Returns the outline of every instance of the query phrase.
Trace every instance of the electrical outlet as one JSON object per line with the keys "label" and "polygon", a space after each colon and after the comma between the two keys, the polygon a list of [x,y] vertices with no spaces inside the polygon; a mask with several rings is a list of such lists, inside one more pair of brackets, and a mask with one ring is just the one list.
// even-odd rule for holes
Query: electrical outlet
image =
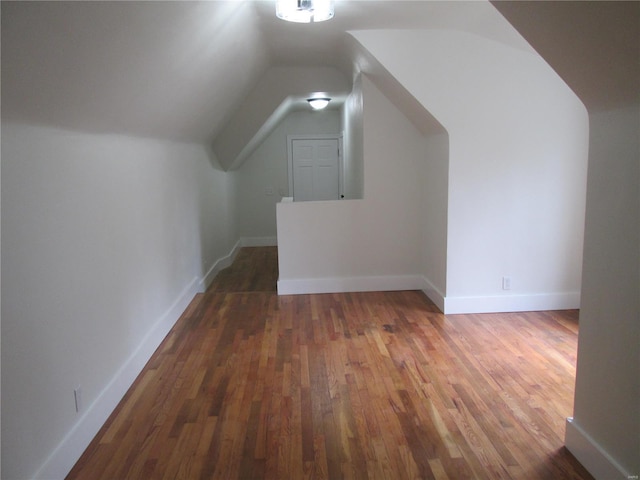
{"label": "electrical outlet", "polygon": [[81,386],[78,386],[74,391],[75,408],[76,412],[80,412],[82,408],[82,390]]}
{"label": "electrical outlet", "polygon": [[505,290],[510,290],[511,288],[511,278],[508,276],[504,276],[502,279],[502,289]]}

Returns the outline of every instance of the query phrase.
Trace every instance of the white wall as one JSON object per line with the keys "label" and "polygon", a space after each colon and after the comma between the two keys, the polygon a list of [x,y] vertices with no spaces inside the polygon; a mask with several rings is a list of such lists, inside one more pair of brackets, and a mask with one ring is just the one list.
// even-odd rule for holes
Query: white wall
{"label": "white wall", "polygon": [[[567,86],[539,56],[470,34],[444,30],[421,30],[350,32],[445,127],[449,135],[449,145],[446,307],[447,313],[572,308],[579,306],[588,137],[588,121],[585,108]],[[502,290],[502,276],[512,277],[511,291]]]}
{"label": "white wall", "polygon": [[444,299],[446,295],[447,261],[447,211],[449,163],[449,142],[448,133],[429,134],[426,139],[425,160],[420,177],[422,184],[422,193],[420,215],[419,221],[422,226],[421,238],[422,270],[425,280],[425,292],[444,311]]}
{"label": "white wall", "polygon": [[636,107],[590,115],[590,142],[587,208],[585,231],[583,286],[573,422],[567,424],[566,446],[598,479],[624,479],[640,473],[640,377],[639,373],[640,359],[640,226],[640,162],[640,108]]}
{"label": "white wall", "polygon": [[[2,478],[63,478],[112,410],[153,351],[199,289],[202,278],[218,259],[229,253],[235,239],[227,234],[235,229],[229,216],[227,175],[216,168],[201,146],[104,135],[92,135],[42,128],[2,124],[2,422]],[[74,388],[82,386],[83,410],[75,413]]]}
{"label": "white wall", "polygon": [[283,120],[248,158],[238,170],[234,171],[236,189],[235,197],[239,226],[239,235],[243,238],[276,238],[276,205],[283,196],[290,196],[288,185],[288,164],[287,135],[312,134],[340,134],[340,110],[324,110],[322,111],[295,111],[286,116]]}
{"label": "white wall", "polygon": [[347,98],[342,111],[342,129],[344,133],[343,143],[344,199],[359,199],[364,197],[364,169],[363,146],[363,104],[361,79],[359,75],[354,81],[352,91]]}
{"label": "white wall", "polygon": [[425,139],[399,111],[367,78],[363,76],[364,166],[365,199],[321,202],[279,203],[277,208],[279,259],[279,293],[422,288],[420,232],[422,187],[420,175],[424,165]]}

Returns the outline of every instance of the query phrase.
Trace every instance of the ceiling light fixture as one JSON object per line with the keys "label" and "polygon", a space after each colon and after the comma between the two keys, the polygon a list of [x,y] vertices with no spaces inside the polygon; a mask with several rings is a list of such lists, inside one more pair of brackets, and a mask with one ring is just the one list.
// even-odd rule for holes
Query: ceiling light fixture
{"label": "ceiling light fixture", "polygon": [[334,15],[334,0],[276,0],[276,13],[277,17],[290,22],[303,23],[319,22],[331,19]]}
{"label": "ceiling light fixture", "polygon": [[331,99],[327,97],[314,97],[316,98],[311,98],[307,99],[308,102],[311,107],[315,110],[321,110],[325,108],[329,103]]}

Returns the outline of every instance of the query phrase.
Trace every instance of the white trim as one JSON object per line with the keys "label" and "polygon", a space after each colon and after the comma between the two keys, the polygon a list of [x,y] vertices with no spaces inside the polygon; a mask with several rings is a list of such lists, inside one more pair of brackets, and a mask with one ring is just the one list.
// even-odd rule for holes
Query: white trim
{"label": "white trim", "polygon": [[321,293],[380,291],[421,290],[424,284],[423,277],[416,275],[401,275],[399,276],[384,276],[350,277],[319,278],[311,279],[298,279],[278,280],[278,295],[312,294]]}
{"label": "white trim", "polygon": [[204,292],[209,287],[216,276],[221,270],[230,266],[235,259],[240,249],[243,245],[242,240],[238,240],[229,254],[224,257],[219,258],[205,274],[200,280],[199,283],[200,292]]}
{"label": "white trim", "polygon": [[596,479],[618,480],[627,480],[635,477],[621,466],[596,442],[582,429],[572,417],[568,417],[566,421],[565,446],[576,458]]}
{"label": "white trim", "polygon": [[579,308],[580,300],[580,293],[494,296],[456,297],[447,297],[424,276],[413,275],[353,277],[332,277],[322,278],[278,280],[278,295],[286,295],[370,291],[421,290],[444,314],[511,312],[528,311],[558,310]]}
{"label": "white trim", "polygon": [[487,296],[457,297],[448,296],[444,297],[444,314],[486,313],[553,310],[578,309],[580,305],[580,292],[568,292],[566,293],[555,293],[520,295]]}
{"label": "white trim", "polygon": [[66,477],[66,476],[116,407],[148,361],[198,292],[198,278],[196,277],[187,285],[174,302],[149,331],[136,349],[125,362],[71,430],[67,434],[35,474],[34,478],[53,479]]}
{"label": "white trim", "polygon": [[150,329],[137,348],[124,363],[83,415],[62,440],[35,474],[33,478],[64,478],[68,473],[111,414],[169,332],[187,308],[197,293],[205,291],[220,270],[232,264],[241,247],[253,243],[257,244],[261,241],[272,242],[274,237],[246,238],[238,240],[228,255],[217,260],[202,278],[194,278],[179,295],[175,301]]}
{"label": "white trim", "polygon": [[273,236],[274,237],[241,237],[236,243],[229,254],[223,257],[219,258],[205,274],[199,282],[200,291],[203,292],[209,287],[217,275],[221,270],[230,266],[233,262],[242,247],[275,246],[277,246],[277,237]]}
{"label": "white trim", "polygon": [[444,313],[445,307],[445,297],[440,290],[431,283],[426,277],[422,277],[423,285],[421,289],[430,300]]}
{"label": "white trim", "polygon": [[269,236],[265,237],[243,237],[239,240],[242,247],[252,247],[273,246],[277,246],[277,236]]}
{"label": "white trim", "polygon": [[295,140],[311,140],[336,139],[338,142],[338,154],[339,190],[339,194],[340,198],[344,198],[344,172],[343,149],[343,133],[337,134],[307,134],[287,135],[288,174],[288,188],[289,194],[294,199],[293,172],[293,147],[292,142]]}

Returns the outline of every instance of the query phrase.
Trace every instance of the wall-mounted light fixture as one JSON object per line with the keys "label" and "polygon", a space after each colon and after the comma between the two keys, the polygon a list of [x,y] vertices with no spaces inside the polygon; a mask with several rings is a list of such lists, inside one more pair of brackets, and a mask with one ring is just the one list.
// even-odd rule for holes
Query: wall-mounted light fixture
{"label": "wall-mounted light fixture", "polygon": [[276,0],[276,13],[277,17],[287,21],[301,23],[321,22],[333,18],[334,14],[334,0]]}
{"label": "wall-mounted light fixture", "polygon": [[307,100],[310,106],[315,110],[321,110],[325,108],[329,103],[331,99],[332,98],[324,97],[315,97],[307,99]]}

